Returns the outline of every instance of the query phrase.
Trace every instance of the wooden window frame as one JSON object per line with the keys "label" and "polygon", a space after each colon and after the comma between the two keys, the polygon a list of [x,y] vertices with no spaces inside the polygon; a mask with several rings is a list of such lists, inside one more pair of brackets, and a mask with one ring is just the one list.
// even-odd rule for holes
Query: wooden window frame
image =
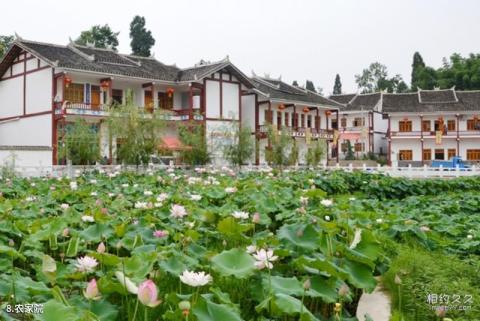
{"label": "wooden window frame", "polygon": [[453,157],[457,156],[457,154],[456,156],[457,152],[455,148],[451,148],[447,150],[447,160],[449,160]]}
{"label": "wooden window frame", "polygon": [[[434,160],[445,160],[445,150],[443,149],[435,149],[434,152],[433,157],[434,155]],[[437,158],[437,154],[440,155],[440,154],[444,156],[441,158]]]}
{"label": "wooden window frame", "polygon": [[413,151],[411,150],[399,150],[398,155],[400,161],[412,161],[413,159]]}
{"label": "wooden window frame", "polygon": [[399,132],[412,132],[412,121],[410,120],[401,120],[398,125],[399,127]]}
{"label": "wooden window frame", "polygon": [[341,126],[342,128],[346,128],[347,126],[347,119],[344,117],[343,116],[340,120],[341,122]]}
{"label": "wooden window frame", "polygon": [[423,159],[424,161],[428,161],[432,160],[432,150],[430,149],[423,149],[422,154],[423,152]]}
{"label": "wooden window frame", "polygon": [[81,83],[71,83],[68,88],[65,88],[64,96],[64,100],[69,102],[72,103],[82,103],[82,105],[85,101],[85,84]]}
{"label": "wooden window frame", "polygon": [[423,120],[422,123],[422,131],[425,132],[431,132],[431,121],[429,120]]}
{"label": "wooden window frame", "polygon": [[470,161],[480,161],[480,149],[468,149],[466,150],[467,160]]}
{"label": "wooden window frame", "polygon": [[455,131],[456,129],[456,121],[454,120],[448,120],[447,123],[447,130],[450,131]]}

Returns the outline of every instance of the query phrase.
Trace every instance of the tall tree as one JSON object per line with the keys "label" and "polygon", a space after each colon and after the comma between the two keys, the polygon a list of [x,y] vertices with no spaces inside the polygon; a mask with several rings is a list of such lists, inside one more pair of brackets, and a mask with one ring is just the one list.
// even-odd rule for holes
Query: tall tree
{"label": "tall tree", "polygon": [[299,87],[299,85],[297,81],[295,79],[292,84],[294,86]]}
{"label": "tall tree", "polygon": [[3,58],[4,55],[13,41],[14,41],[14,37],[12,36],[0,36],[0,59]]}
{"label": "tall tree", "polygon": [[364,93],[371,93],[386,90],[389,92],[405,92],[408,88],[406,84],[400,75],[396,75],[390,79],[388,76],[388,70],[386,66],[378,62],[370,64],[368,68],[363,70],[361,74],[355,75],[356,82],[359,88]]}
{"label": "tall tree", "polygon": [[151,31],[146,29],[145,26],[146,23],[145,18],[137,15],[133,19],[130,25],[130,29],[131,47],[133,54],[139,56],[147,57],[151,56],[151,49],[155,43],[155,40],[152,35]]}
{"label": "tall tree", "polygon": [[313,92],[317,92],[316,91],[315,87],[312,81],[310,80],[306,80],[306,89]]}
{"label": "tall tree", "polygon": [[115,50],[116,50],[119,43],[118,38],[119,32],[113,32],[109,25],[105,24],[104,26],[96,25],[85,31],[82,31],[79,37],[74,42],[80,45],[92,44],[97,48],[105,48],[110,47]]}
{"label": "tall tree", "polygon": [[412,91],[416,91],[418,86],[419,73],[422,72],[425,67],[425,64],[422,57],[419,52],[415,52],[413,56],[412,68],[411,79],[411,87]]}
{"label": "tall tree", "polygon": [[342,85],[341,80],[339,74],[336,74],[335,81],[333,89],[333,93],[334,95],[338,95],[342,93]]}

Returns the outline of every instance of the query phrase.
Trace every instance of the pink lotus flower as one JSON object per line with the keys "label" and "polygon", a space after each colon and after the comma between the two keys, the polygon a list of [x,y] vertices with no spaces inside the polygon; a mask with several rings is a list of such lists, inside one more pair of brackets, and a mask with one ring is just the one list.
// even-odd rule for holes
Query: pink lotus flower
{"label": "pink lotus flower", "polygon": [[153,236],[159,238],[167,237],[169,234],[170,233],[166,230],[157,230],[153,232]]}
{"label": "pink lotus flower", "polygon": [[97,284],[95,279],[92,279],[88,284],[86,290],[83,291],[84,296],[89,300],[98,300],[101,298]]}
{"label": "pink lotus flower", "polygon": [[180,219],[187,215],[186,209],[183,206],[175,204],[176,205],[172,205],[171,210],[170,212],[172,217],[178,218]]}
{"label": "pink lotus flower", "polygon": [[156,286],[154,282],[151,280],[147,280],[145,281],[139,285],[138,290],[138,298],[141,303],[145,305],[153,308],[160,304],[162,302],[159,300],[157,300],[158,295],[158,291]]}

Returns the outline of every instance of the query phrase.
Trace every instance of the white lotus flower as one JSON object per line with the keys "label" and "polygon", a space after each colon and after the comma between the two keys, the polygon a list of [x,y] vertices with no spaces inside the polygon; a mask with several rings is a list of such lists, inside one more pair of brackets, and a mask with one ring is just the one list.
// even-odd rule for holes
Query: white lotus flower
{"label": "white lotus flower", "polygon": [[246,247],[246,250],[248,254],[252,254],[256,252],[257,250],[257,246],[255,245],[250,245]]}
{"label": "white lotus flower", "polygon": [[467,239],[471,240],[472,238],[473,240],[473,235],[469,234],[467,235]]}
{"label": "white lotus flower", "polygon": [[225,187],[225,192],[228,193],[235,193],[237,190],[237,188],[233,187],[227,187],[226,189]]}
{"label": "white lotus flower", "polygon": [[81,217],[82,221],[85,222],[92,222],[96,221],[93,219],[95,218],[89,215],[85,215]]}
{"label": "white lotus flower", "polygon": [[273,250],[271,249],[266,250],[264,249],[259,249],[253,256],[257,262],[255,262],[255,266],[259,269],[262,269],[266,267],[270,269],[274,268],[272,262],[276,261],[278,258],[278,256],[273,255]]}
{"label": "white lotus flower", "polygon": [[329,199],[325,199],[321,201],[321,204],[326,207],[329,207],[333,205],[333,201]]}
{"label": "white lotus flower", "polygon": [[327,215],[323,218],[327,221],[330,221],[331,219],[329,215]]}
{"label": "white lotus flower", "polygon": [[78,271],[88,273],[93,272],[98,263],[96,259],[88,256],[84,256],[77,259],[77,261],[75,265]]}
{"label": "white lotus flower", "polygon": [[135,203],[134,207],[137,209],[146,209],[148,208],[148,204],[147,202],[143,202],[139,201]]}
{"label": "white lotus flower", "polygon": [[163,206],[163,203],[159,202],[155,202],[154,205],[154,207],[159,208]]}
{"label": "white lotus flower", "polygon": [[164,201],[169,197],[167,193],[162,193],[156,198],[157,202],[162,202]]}
{"label": "white lotus flower", "polygon": [[242,211],[234,211],[232,214],[233,217],[237,219],[248,219],[249,217],[249,213]]}
{"label": "white lotus flower", "polygon": [[78,185],[77,182],[73,181],[74,182],[70,182],[70,187],[72,190],[76,190],[78,189]]}
{"label": "white lotus flower", "polygon": [[179,276],[182,283],[186,284],[193,287],[200,287],[212,282],[212,277],[204,272],[197,272],[185,270],[182,274],[182,275]]}
{"label": "white lotus flower", "polygon": [[180,219],[187,215],[186,209],[182,206],[181,205],[173,204],[170,212],[172,217],[178,218]]}
{"label": "white lotus flower", "polygon": [[122,272],[118,271],[114,273],[117,279],[127,290],[129,292],[133,294],[137,294],[138,292],[138,287],[127,277],[122,273]]}
{"label": "white lotus flower", "polygon": [[143,196],[152,196],[153,194],[153,192],[148,190],[145,190],[143,194],[145,195]]}
{"label": "white lotus flower", "polygon": [[32,202],[36,200],[37,198],[34,196],[30,196],[26,198],[27,203],[28,202]]}
{"label": "white lotus flower", "polygon": [[357,199],[354,197],[350,197],[349,199],[350,201],[354,201]]}
{"label": "white lotus flower", "polygon": [[121,185],[123,186],[121,187],[125,188],[129,187],[129,184],[125,183]]}
{"label": "white lotus flower", "polygon": [[356,229],[355,231],[354,238],[352,242],[349,247],[350,249],[354,249],[361,241],[361,239],[362,229]]}
{"label": "white lotus flower", "polygon": [[96,196],[99,194],[95,191],[93,191],[93,193],[92,191],[90,195],[92,196]]}
{"label": "white lotus flower", "polygon": [[191,196],[190,194],[190,199],[193,201],[200,201],[202,198],[202,196],[197,194],[192,194]]}
{"label": "white lotus flower", "polygon": [[91,179],[90,182],[92,184],[97,184],[97,180],[95,179]]}
{"label": "white lotus flower", "polygon": [[376,223],[380,224],[383,223],[383,219],[379,218],[377,220],[376,218]]}
{"label": "white lotus flower", "polygon": [[69,204],[63,203],[64,204],[60,204],[62,205],[60,206],[62,210],[67,210],[69,208]]}

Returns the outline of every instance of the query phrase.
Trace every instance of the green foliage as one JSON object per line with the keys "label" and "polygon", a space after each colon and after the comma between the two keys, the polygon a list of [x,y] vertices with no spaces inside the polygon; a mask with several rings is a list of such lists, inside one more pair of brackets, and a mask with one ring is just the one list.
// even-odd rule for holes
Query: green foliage
{"label": "green foliage", "polygon": [[9,47],[14,40],[14,37],[12,36],[0,36],[0,59],[2,59],[4,55],[7,51]]}
{"label": "green foliage", "polygon": [[190,122],[186,122],[188,123],[183,123],[178,126],[178,130],[180,139],[183,144],[186,148],[181,151],[181,156],[184,163],[191,165],[203,165],[209,162],[211,157],[208,148],[204,130],[203,126],[196,123]]}
{"label": "green foliage", "polygon": [[363,70],[361,74],[355,75],[355,80],[357,84],[359,89],[364,93],[372,93],[385,90],[391,93],[399,93],[407,91],[408,87],[407,86],[400,75],[396,75],[390,78],[388,76],[388,71],[386,66],[378,62],[373,62],[368,68]]}
{"label": "green foliage", "polygon": [[86,165],[93,164],[100,159],[100,137],[97,128],[88,123],[83,119],[79,118],[70,126],[65,127],[66,132],[62,140],[59,141],[58,156],[59,159],[64,159],[71,160],[73,165]]}
{"label": "green foliage", "polygon": [[[384,282],[393,298],[394,307],[398,310],[400,303],[402,316],[405,321],[434,321],[439,320],[430,306],[443,305],[439,303],[433,304],[427,304],[428,295],[449,295],[449,301],[448,306],[453,306],[453,295],[460,295],[461,299],[457,305],[462,305],[466,295],[471,295],[473,302],[471,309],[447,311],[446,317],[461,321],[473,320],[478,314],[478,308],[473,305],[480,300],[480,277],[475,271],[480,265],[479,257],[473,257],[469,260],[463,260],[439,251],[433,252],[425,250],[421,248],[401,246],[397,257],[392,261],[389,269],[384,278]],[[396,275],[400,278],[401,284],[395,282]]]}
{"label": "green foliage", "polygon": [[[250,127],[239,127],[238,125],[234,125],[233,136],[231,140],[231,144],[226,145],[223,151],[225,159],[229,161],[231,165],[236,166],[240,166],[246,164],[251,158],[253,154],[254,150],[254,143],[252,133]],[[224,133],[227,135],[231,135],[232,131]]]}
{"label": "green foliage", "polygon": [[315,92],[317,92],[315,87],[313,83],[314,82],[310,80],[306,80],[306,84],[305,88],[310,91]]}
{"label": "green foliage", "polygon": [[114,50],[116,50],[119,43],[118,38],[119,32],[114,32],[107,23],[104,26],[96,25],[85,31],[82,31],[79,37],[75,41],[75,43],[85,46],[88,44],[93,44],[97,48],[111,48]]}
{"label": "green foliage", "polygon": [[298,158],[298,149],[286,129],[279,131],[272,124],[268,128],[267,135],[271,146],[267,149],[265,157],[268,163],[276,167],[282,168],[283,166],[292,165],[296,164],[291,162]]}
{"label": "green foliage", "polygon": [[324,157],[326,153],[327,148],[326,141],[320,139],[312,143],[313,146],[309,147],[306,155],[306,159],[307,165],[312,166],[318,166],[321,161]]}
{"label": "green foliage", "polygon": [[155,45],[155,40],[152,35],[151,31],[146,29],[145,26],[146,23],[145,18],[137,15],[133,19],[130,25],[130,33],[132,54],[137,56],[150,57],[151,55],[151,48]]}
{"label": "green foliage", "polygon": [[134,106],[132,103],[131,92],[125,106],[116,106],[111,109],[111,117],[108,118],[108,126],[112,141],[115,139],[120,143],[116,150],[117,159],[122,163],[135,165],[148,164],[151,156],[158,152],[158,149],[161,143],[161,131],[164,126],[164,121],[160,111],[148,112],[145,109]]}
{"label": "green foliage", "polygon": [[336,74],[335,81],[333,89],[333,93],[334,95],[338,95],[342,94],[342,85],[341,81],[340,76],[339,74]]}
{"label": "green foliage", "polygon": [[347,149],[345,159],[346,160],[355,160],[355,156],[352,144],[350,140],[348,140],[346,141]]}

